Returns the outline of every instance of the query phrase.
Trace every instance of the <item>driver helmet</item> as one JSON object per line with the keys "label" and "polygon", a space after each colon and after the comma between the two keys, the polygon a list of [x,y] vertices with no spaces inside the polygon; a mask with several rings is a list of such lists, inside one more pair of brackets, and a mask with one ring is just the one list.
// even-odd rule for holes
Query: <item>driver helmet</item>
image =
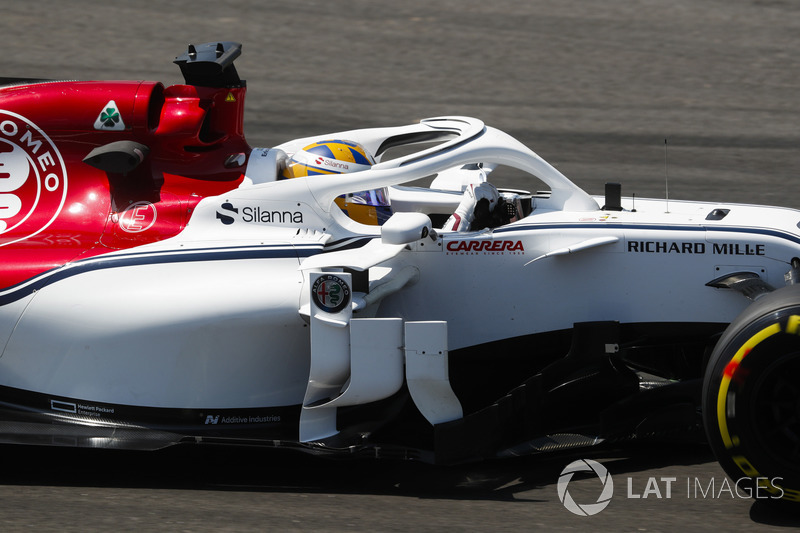
{"label": "driver helmet", "polygon": [[[286,179],[315,175],[330,174],[338,174],[368,170],[375,162],[372,156],[358,143],[344,140],[325,140],[310,144],[292,156],[280,175]],[[335,202],[351,219],[364,224],[379,225],[384,223],[391,215],[390,205],[386,188],[351,193],[338,197]]]}

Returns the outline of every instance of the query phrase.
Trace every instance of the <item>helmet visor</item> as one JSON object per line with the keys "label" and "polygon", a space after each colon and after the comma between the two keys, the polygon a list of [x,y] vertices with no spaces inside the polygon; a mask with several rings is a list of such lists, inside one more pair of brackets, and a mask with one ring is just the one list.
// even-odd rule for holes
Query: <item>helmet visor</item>
{"label": "helmet visor", "polygon": [[388,197],[388,193],[386,188],[381,188],[375,190],[363,191],[347,195],[347,202],[357,204],[363,205],[387,207],[390,205]]}

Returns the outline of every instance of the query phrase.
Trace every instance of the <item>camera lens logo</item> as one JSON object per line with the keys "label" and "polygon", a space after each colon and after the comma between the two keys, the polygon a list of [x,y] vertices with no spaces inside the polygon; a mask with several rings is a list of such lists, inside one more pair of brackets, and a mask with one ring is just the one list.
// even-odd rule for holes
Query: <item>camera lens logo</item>
{"label": "camera lens logo", "polygon": [[[567,465],[561,473],[557,485],[557,490],[559,498],[567,510],[579,516],[591,516],[597,514],[607,507],[613,495],[613,480],[605,467],[598,462],[588,459],[584,459],[575,461]],[[588,504],[579,504],[574,501],[568,490],[568,486],[573,476],[577,472],[594,472],[598,477],[602,483],[602,490],[596,502]]]}

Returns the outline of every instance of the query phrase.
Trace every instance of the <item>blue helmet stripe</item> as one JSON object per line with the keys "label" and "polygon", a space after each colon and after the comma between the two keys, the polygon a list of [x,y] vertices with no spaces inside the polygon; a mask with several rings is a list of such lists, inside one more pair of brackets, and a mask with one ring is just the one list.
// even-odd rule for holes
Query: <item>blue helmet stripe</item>
{"label": "blue helmet stripe", "polygon": [[358,151],[350,147],[350,152],[353,158],[354,158],[354,162],[359,164],[366,165],[371,165],[372,163]]}
{"label": "blue helmet stripe", "polygon": [[317,144],[319,145],[303,150],[316,155],[320,155],[331,158],[335,159],[335,156],[331,149],[325,144]]}

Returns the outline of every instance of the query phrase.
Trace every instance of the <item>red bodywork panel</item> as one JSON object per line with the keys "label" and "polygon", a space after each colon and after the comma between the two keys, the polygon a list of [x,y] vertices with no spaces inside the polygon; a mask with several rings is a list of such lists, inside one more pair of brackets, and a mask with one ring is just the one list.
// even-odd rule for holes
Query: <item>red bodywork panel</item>
{"label": "red bodywork panel", "polygon": [[[246,87],[216,88],[177,85],[165,88],[160,83],[144,81],[111,82],[50,82],[0,87],[0,289],[15,285],[73,260],[149,243],[176,235],[184,228],[195,205],[204,197],[229,191],[240,184],[250,149],[243,136],[243,109]],[[143,144],[150,149],[142,163],[126,174],[105,172],[82,161],[95,148],[121,140]]]}

